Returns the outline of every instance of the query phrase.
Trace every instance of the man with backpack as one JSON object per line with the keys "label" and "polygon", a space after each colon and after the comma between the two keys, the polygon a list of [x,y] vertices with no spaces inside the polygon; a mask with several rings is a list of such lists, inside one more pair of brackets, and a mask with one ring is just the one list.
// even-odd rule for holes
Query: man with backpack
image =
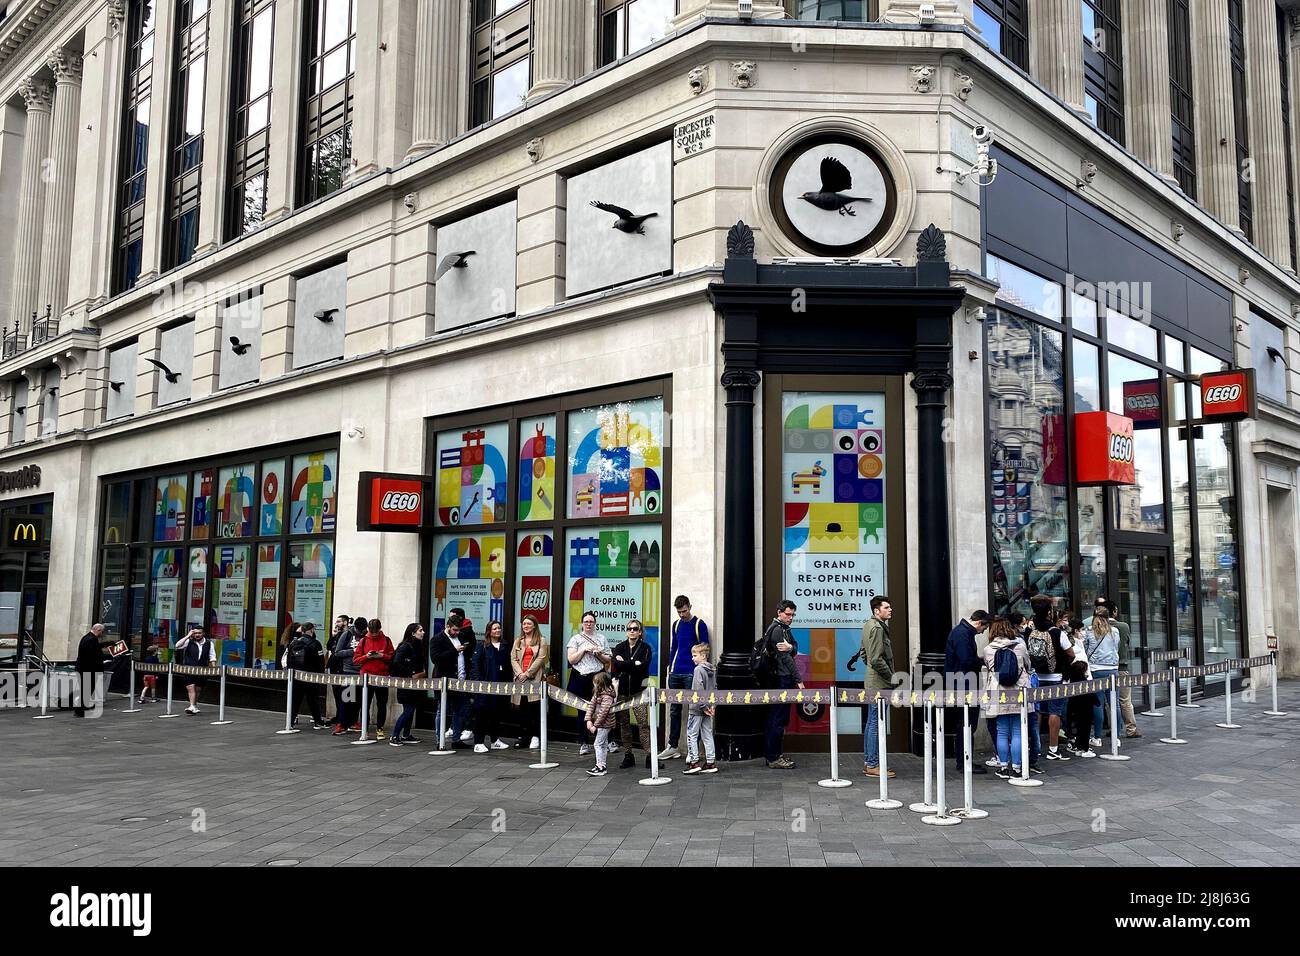
{"label": "man with backpack", "polygon": [[[790,629],[797,606],[787,598],[778,604],[774,618],[751,653],[751,669],[761,688],[775,687],[781,689],[804,688],[796,663],[798,648]],[[793,769],[796,763],[782,753],[784,733],[789,720],[791,703],[777,703],[769,706],[766,727],[765,754],[767,766],[772,769]]]}
{"label": "man with backpack", "polygon": [[[672,623],[667,680],[668,689],[691,689],[694,675],[693,647],[699,644],[709,644],[709,633],[707,625],[697,616],[693,615],[689,597],[681,594],[674,599],[674,606],[679,618]],[[674,759],[682,756],[679,748],[683,705],[674,703],[670,707],[668,744],[658,757],[660,761]]]}
{"label": "man with backpack", "polygon": [[[981,608],[962,620],[952,629],[947,640],[945,652],[945,671],[948,687],[960,695],[968,691],[979,693],[978,676],[982,663],[977,647],[976,637],[987,628],[990,618],[989,613]],[[953,708],[946,716],[946,722],[956,729],[955,754],[957,772],[961,774],[964,769],[964,735],[961,722],[962,714],[961,709]],[[978,725],[979,709],[966,708],[966,714],[973,735]],[[974,763],[972,769],[974,774],[987,774],[984,765]]]}
{"label": "man with backpack", "polygon": [[[872,615],[863,626],[860,653],[865,666],[864,685],[869,690],[893,690],[894,661],[888,623],[892,617],[892,603],[884,595],[875,595],[870,602]],[[879,742],[878,709],[875,705],[866,707],[864,741],[864,776],[879,777]],[[887,771],[888,778],[894,778],[895,771]]]}
{"label": "man with backpack", "polygon": [[[1061,684],[1065,670],[1072,656],[1070,639],[1053,623],[1053,601],[1050,596],[1039,594],[1031,600],[1032,617],[1024,640],[1031,668],[1041,686],[1055,686]],[[1071,759],[1064,749],[1057,750],[1062,721],[1067,713],[1068,699],[1060,698],[1042,702],[1039,707],[1048,715],[1048,748],[1045,755],[1047,760],[1064,761]],[[1031,763],[1031,772],[1038,772],[1038,768]]]}
{"label": "man with backpack", "polygon": [[[368,621],[363,617],[357,616],[350,626],[344,628],[331,643],[328,665],[330,674],[350,676],[360,676],[360,666],[354,660],[355,649],[362,636],[368,629]],[[359,729],[356,723],[360,713],[360,685],[334,687],[337,709],[336,724],[332,736],[344,735],[351,729]]]}
{"label": "man with backpack", "polygon": [[[316,636],[314,623],[309,621],[302,624],[300,633],[290,644],[287,651],[288,665],[292,670],[313,673],[322,673],[324,669],[324,651]],[[326,728],[317,685],[295,680],[293,699],[291,706],[291,726],[296,726],[301,703],[305,695],[313,719],[312,730],[320,730]]]}

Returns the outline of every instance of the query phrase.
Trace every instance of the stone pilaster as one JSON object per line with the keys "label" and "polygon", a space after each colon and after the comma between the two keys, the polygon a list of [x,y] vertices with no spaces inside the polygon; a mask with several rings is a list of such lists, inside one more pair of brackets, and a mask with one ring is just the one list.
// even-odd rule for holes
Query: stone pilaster
{"label": "stone pilaster", "polygon": [[1172,184],[1177,182],[1173,166],[1171,123],[1170,50],[1169,26],[1167,20],[1167,0],[1129,0],[1124,7],[1125,95],[1129,145],[1136,155]]}
{"label": "stone pilaster", "polygon": [[415,35],[412,143],[408,151],[408,156],[435,148],[451,140],[459,133],[460,103],[461,54],[465,47],[461,4],[452,2],[438,3],[423,2],[418,5]]}
{"label": "stone pilaster", "polygon": [[21,84],[20,89],[26,108],[22,174],[19,197],[13,272],[13,292],[9,326],[16,324],[30,336],[31,315],[38,309],[41,266],[40,260],[50,134],[53,88],[45,79],[31,78]]}
{"label": "stone pilaster", "polygon": [[1280,59],[1275,4],[1268,1],[1244,4],[1248,98],[1250,105],[1251,156],[1254,161],[1254,244],[1273,261],[1286,267],[1290,265],[1289,226],[1286,204],[1286,156],[1280,94]]}
{"label": "stone pilaster", "polygon": [[579,78],[584,61],[583,46],[586,34],[585,19],[587,6],[584,0],[542,0],[534,6],[532,34],[533,46],[533,82],[528,94],[529,101],[549,94],[567,86]]}
{"label": "stone pilaster", "polygon": [[[174,90],[172,81],[173,69],[177,53],[174,40],[179,5],[171,3],[155,4],[154,57],[150,67],[152,79],[147,150],[148,162],[143,210],[144,219],[140,273],[134,287],[142,287],[158,277],[163,255],[163,246],[167,223],[169,185],[167,178]],[[137,393],[137,408],[142,397]]]}
{"label": "stone pilaster", "polygon": [[204,161],[202,171],[198,237],[196,255],[203,255],[216,249],[224,239],[226,194],[231,123],[226,120],[231,110],[231,83],[224,79],[231,76],[232,46],[235,38],[233,0],[210,0],[206,52],[205,118],[203,137]]}
{"label": "stone pilaster", "polygon": [[1079,0],[1036,0],[1033,6],[1030,34],[1030,52],[1031,74],[1074,110],[1084,113],[1083,43],[1081,6]]}
{"label": "stone pilaster", "polygon": [[275,28],[273,42],[273,71],[271,101],[270,163],[267,178],[267,198],[265,219],[268,223],[289,213],[296,204],[295,186],[298,163],[298,144],[301,73],[298,59],[303,37],[303,0],[277,0]]}
{"label": "stone pilaster", "polygon": [[58,50],[46,61],[56,80],[50,144],[50,178],[46,190],[40,264],[41,276],[37,302],[40,308],[50,305],[55,319],[60,316],[67,301],[69,270],[72,253],[72,217],[75,191],[82,74],[82,56],[65,50]]}
{"label": "stone pilaster", "polygon": [[1195,99],[1198,188],[1198,201],[1223,224],[1239,232],[1236,150],[1227,0],[1200,0],[1190,4],[1193,66],[1196,89]]}

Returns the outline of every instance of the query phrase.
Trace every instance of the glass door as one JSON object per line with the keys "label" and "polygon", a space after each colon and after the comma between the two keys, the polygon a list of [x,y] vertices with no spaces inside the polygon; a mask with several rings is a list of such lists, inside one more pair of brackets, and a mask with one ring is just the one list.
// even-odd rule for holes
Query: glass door
{"label": "glass door", "polygon": [[[1117,552],[1117,586],[1115,590],[1118,617],[1129,624],[1131,634],[1129,669],[1134,673],[1164,669],[1165,664],[1148,665],[1148,651],[1170,649],[1170,583],[1168,555],[1164,549],[1119,548]],[[1151,688],[1157,707],[1168,700],[1168,689],[1166,685]]]}

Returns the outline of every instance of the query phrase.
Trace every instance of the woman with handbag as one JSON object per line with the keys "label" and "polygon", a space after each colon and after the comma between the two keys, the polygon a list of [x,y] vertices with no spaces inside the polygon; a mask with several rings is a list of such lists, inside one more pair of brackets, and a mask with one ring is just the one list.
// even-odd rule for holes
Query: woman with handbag
{"label": "woman with handbag", "polygon": [[[605,636],[596,629],[596,616],[592,610],[586,610],[581,619],[581,630],[570,639],[565,651],[570,668],[567,690],[584,701],[590,700],[593,692],[593,680],[595,675],[608,669],[612,658],[609,644]],[[592,752],[586,720],[579,718],[578,725],[579,755],[586,755]]]}
{"label": "woman with handbag", "polygon": [[[1067,720],[1069,727],[1069,737],[1066,747],[1074,757],[1089,758],[1097,756],[1090,748],[1089,734],[1092,727],[1093,713],[1096,695],[1079,694],[1069,698],[1067,709]],[[1074,683],[1090,680],[1092,676],[1084,636],[1084,621],[1078,613],[1073,613],[1069,620],[1068,634],[1071,643],[1065,673],[1066,683]]]}
{"label": "woman with handbag", "polygon": [[[1097,608],[1089,631],[1083,640],[1093,679],[1108,681],[1118,673],[1120,660],[1119,653],[1120,636],[1118,629],[1110,621],[1106,608]],[[1101,739],[1106,708],[1110,701],[1111,688],[1096,693],[1092,714],[1092,729],[1091,746],[1100,748],[1104,745]]]}
{"label": "woman with handbag", "polygon": [[[533,682],[543,680],[554,683],[547,667],[547,647],[542,637],[539,624],[533,615],[524,615],[521,624],[521,634],[514,642],[511,654],[511,668],[516,682]],[[522,733],[513,745],[517,750],[527,746],[536,750],[540,745],[540,707],[542,703],[542,695],[531,695],[525,700],[521,700],[521,694],[512,694],[511,705],[517,709]]]}

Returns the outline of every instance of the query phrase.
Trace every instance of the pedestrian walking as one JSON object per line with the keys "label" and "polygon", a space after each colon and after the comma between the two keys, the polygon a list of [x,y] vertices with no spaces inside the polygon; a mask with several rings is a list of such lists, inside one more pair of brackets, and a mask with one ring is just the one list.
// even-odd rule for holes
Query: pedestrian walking
{"label": "pedestrian walking", "polygon": [[[105,626],[101,623],[94,623],[79,642],[74,668],[77,675],[77,682],[74,688],[74,717],[84,718],[87,701],[93,709],[97,701],[102,679],[104,659],[101,641]],[[44,676],[45,681],[49,679],[48,671]]]}
{"label": "pedestrian walking", "polygon": [[[175,649],[180,656],[181,665],[201,667],[215,666],[217,662],[214,642],[208,639],[202,626],[194,625],[177,643]],[[206,683],[206,677],[186,674],[183,679],[186,687],[189,705],[184,712],[190,715],[197,715],[200,711],[196,703]]]}

